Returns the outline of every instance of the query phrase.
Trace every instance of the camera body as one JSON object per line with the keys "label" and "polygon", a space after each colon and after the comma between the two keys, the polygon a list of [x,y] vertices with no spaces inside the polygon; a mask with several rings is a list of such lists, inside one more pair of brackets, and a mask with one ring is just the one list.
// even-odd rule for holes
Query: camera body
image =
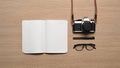
{"label": "camera body", "polygon": [[76,33],[94,33],[95,31],[95,23],[94,19],[90,19],[87,17],[82,18],[84,19],[79,19],[74,21],[73,28],[73,32]]}

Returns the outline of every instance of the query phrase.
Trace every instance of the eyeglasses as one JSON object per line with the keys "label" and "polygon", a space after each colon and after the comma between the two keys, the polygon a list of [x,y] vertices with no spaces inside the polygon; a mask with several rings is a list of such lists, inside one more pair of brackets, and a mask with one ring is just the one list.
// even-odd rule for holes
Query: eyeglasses
{"label": "eyeglasses", "polygon": [[73,49],[75,49],[77,51],[82,51],[85,47],[86,49],[86,50],[90,51],[94,49],[96,49],[95,44],[89,43],[91,44],[78,44],[74,45]]}

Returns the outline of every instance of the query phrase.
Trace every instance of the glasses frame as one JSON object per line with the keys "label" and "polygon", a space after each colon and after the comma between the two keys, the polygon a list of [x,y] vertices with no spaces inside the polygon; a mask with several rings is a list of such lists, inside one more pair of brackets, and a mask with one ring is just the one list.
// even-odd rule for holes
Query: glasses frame
{"label": "glasses frame", "polygon": [[[81,51],[85,48],[87,49],[85,50],[92,51],[93,49],[97,49],[96,48],[95,46],[97,45],[90,43],[88,44],[75,44],[73,48],[74,49],[77,51]],[[77,49],[78,46],[82,46],[82,48],[81,49]],[[87,48],[87,46],[91,46],[93,48],[91,49]]]}

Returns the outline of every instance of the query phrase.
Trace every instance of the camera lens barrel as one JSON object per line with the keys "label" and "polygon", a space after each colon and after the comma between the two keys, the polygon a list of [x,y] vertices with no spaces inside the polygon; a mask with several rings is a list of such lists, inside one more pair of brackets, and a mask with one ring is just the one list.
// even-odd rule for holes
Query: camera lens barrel
{"label": "camera lens barrel", "polygon": [[91,25],[90,21],[84,21],[83,26],[83,28],[85,32],[89,32],[91,29],[92,28]]}

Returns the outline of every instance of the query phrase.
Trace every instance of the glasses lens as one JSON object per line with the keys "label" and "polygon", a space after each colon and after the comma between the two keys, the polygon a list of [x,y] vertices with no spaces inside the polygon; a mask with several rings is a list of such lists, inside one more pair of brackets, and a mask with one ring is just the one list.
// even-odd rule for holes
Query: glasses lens
{"label": "glasses lens", "polygon": [[84,50],[83,49],[83,46],[81,45],[77,45],[75,48],[75,50],[80,51]]}
{"label": "glasses lens", "polygon": [[94,47],[89,45],[87,45],[86,48],[89,52],[90,51],[94,49]]}

